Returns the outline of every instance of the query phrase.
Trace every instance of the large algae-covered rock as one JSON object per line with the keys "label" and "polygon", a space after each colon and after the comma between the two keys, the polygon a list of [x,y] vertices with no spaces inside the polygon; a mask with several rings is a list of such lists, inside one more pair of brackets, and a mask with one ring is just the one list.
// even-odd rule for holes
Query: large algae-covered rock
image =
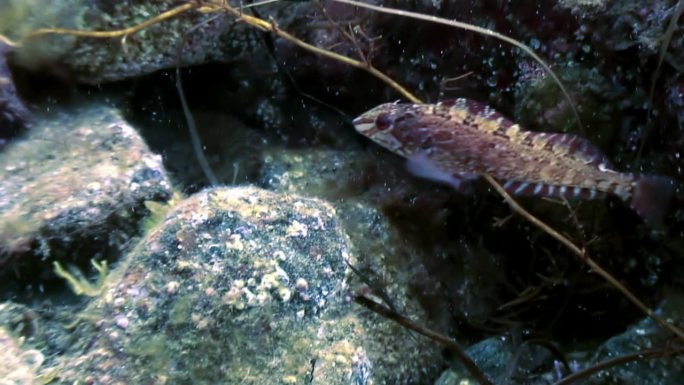
{"label": "large algae-covered rock", "polygon": [[[429,370],[410,357],[436,362],[437,350],[424,340],[417,340],[391,323],[367,314],[351,302],[349,290],[350,264],[356,263],[349,242],[332,207],[322,201],[293,195],[281,195],[254,188],[210,188],[182,202],[147,236],[112,274],[102,296],[89,305],[83,314],[97,322],[82,325],[83,342],[65,357],[60,379],[65,383],[82,382],[97,384],[136,383],[214,384],[219,383],[270,384],[347,384],[418,383]],[[375,338],[379,332],[394,339],[394,344]]]}
{"label": "large algae-covered rock", "polygon": [[139,134],[116,111],[106,106],[92,105],[77,110],[37,119],[34,127],[26,136],[11,143],[0,154],[0,270],[34,252],[54,258],[68,257],[73,259],[81,248],[95,250],[107,245],[114,231],[125,237],[137,230],[136,212],[149,200],[166,200],[171,194],[171,187],[161,162],[161,157],[151,153]]}
{"label": "large algae-covered rock", "polygon": [[[200,12],[196,7],[132,33],[102,38],[76,37],[68,33],[46,34],[22,41],[23,45],[15,51],[15,61],[19,66],[36,70],[45,70],[86,83],[95,83],[125,79],[143,75],[160,69],[208,63],[230,61],[256,47],[260,41],[244,24],[236,23],[232,16]],[[0,12],[9,15],[0,27],[0,34],[7,34],[11,38],[17,40],[40,28],[61,28],[85,31],[116,31],[136,26],[162,14],[187,6],[189,2],[177,0],[148,1],[138,0],[110,2],[82,0],[71,0],[47,3],[31,0],[26,2],[12,1],[0,5]],[[278,10],[282,6],[265,8]]]}
{"label": "large algae-covered rock", "polygon": [[[38,375],[37,371],[44,359],[43,355],[39,350],[23,349],[18,341],[4,328],[0,327],[0,384],[28,385],[42,383],[37,379]],[[0,312],[4,310],[4,305],[0,305]]]}

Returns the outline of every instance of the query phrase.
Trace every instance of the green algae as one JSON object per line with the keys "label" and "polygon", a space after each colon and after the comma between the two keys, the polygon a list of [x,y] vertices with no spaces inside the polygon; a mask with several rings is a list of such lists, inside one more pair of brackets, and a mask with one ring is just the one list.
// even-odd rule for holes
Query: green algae
{"label": "green algae", "polygon": [[109,272],[107,261],[104,260],[97,263],[94,259],[90,261],[94,269],[98,272],[98,276],[95,282],[91,282],[86,278],[81,270],[72,265],[68,265],[66,270],[59,261],[53,261],[54,271],[57,276],[63,278],[70,286],[75,294],[79,295],[83,295],[91,297],[95,297],[101,294],[105,286],[105,282]]}
{"label": "green algae", "polygon": [[176,190],[172,194],[171,198],[167,201],[163,202],[150,200],[145,201],[144,204],[149,213],[142,222],[142,230],[144,234],[146,234],[163,222],[169,213],[184,197],[180,192]]}

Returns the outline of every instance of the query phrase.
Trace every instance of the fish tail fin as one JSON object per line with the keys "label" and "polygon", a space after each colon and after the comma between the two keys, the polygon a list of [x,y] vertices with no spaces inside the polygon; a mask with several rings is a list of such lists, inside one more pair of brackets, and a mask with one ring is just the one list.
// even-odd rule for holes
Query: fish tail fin
{"label": "fish tail fin", "polygon": [[661,225],[668,208],[670,201],[675,189],[674,182],[671,178],[660,176],[638,176],[632,192],[631,203],[631,208],[635,210],[644,220],[648,225],[653,226]]}

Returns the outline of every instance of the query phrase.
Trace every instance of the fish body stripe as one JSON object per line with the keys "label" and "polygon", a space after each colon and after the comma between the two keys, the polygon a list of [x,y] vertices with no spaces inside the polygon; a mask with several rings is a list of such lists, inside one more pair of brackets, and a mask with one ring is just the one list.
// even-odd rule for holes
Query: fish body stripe
{"label": "fish body stripe", "polygon": [[539,195],[543,189],[544,188],[544,184],[540,183],[536,183],[538,184],[536,185],[533,193],[536,195]]}
{"label": "fish body stripe", "polygon": [[540,183],[533,184],[517,181],[506,181],[502,186],[506,191],[513,195],[520,196],[531,196],[557,198],[562,197],[570,199],[583,199],[592,200],[605,195],[605,193],[600,193],[596,190],[591,188],[584,188],[580,186],[576,186],[569,188],[566,186],[562,186]]}

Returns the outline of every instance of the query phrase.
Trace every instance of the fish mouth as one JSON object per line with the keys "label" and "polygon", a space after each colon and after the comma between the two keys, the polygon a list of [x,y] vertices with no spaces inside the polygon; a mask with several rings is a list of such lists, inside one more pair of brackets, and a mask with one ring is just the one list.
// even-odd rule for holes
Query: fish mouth
{"label": "fish mouth", "polygon": [[355,125],[359,125],[364,124],[374,123],[374,119],[368,117],[363,115],[357,117],[351,122]]}
{"label": "fish mouth", "polygon": [[375,121],[374,117],[370,117],[366,115],[361,115],[353,120],[352,122],[357,132],[364,134],[370,133],[375,127]]}

